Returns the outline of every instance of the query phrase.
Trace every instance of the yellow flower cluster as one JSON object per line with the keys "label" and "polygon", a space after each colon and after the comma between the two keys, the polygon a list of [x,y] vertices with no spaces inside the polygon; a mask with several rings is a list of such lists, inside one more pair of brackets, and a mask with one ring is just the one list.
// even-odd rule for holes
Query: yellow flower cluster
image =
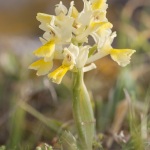
{"label": "yellow flower cluster", "polygon": [[[63,77],[69,69],[72,71],[82,67],[84,71],[88,71],[92,69],[96,68],[93,62],[107,55],[110,55],[112,59],[122,66],[125,66],[130,63],[130,59],[131,55],[135,52],[135,50],[127,49],[113,49],[111,45],[113,41],[114,37],[116,37],[116,32],[112,32],[111,27],[112,29],[112,24],[107,20],[106,15],[108,5],[106,4],[106,0],[83,0],[84,6],[82,11],[80,12],[75,8],[73,0],[70,4],[70,8],[68,9],[64,6],[62,2],[56,5],[55,11],[56,15],[50,15],[42,13],[37,13],[37,20],[41,22],[39,28],[44,31],[43,37],[39,37],[43,45],[39,48],[33,52],[36,56],[40,58],[40,59],[30,65],[29,68],[32,69],[37,70],[37,76],[48,74],[48,76],[53,82],[57,83],[61,83]],[[50,73],[49,73],[53,66],[53,59],[58,59],[62,60],[62,65],[57,69]],[[91,46],[89,43],[89,35],[95,40],[95,44]]]}

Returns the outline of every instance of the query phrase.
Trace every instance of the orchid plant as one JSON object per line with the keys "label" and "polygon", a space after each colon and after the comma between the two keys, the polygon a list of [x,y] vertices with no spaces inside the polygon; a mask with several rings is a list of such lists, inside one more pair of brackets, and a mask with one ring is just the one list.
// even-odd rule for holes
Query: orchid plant
{"label": "orchid plant", "polygon": [[[84,5],[83,9],[80,13],[74,5],[74,0],[70,4],[70,8],[68,9],[64,6],[62,2],[56,5],[55,11],[56,15],[50,15],[42,13],[37,13],[37,20],[41,22],[39,28],[44,31],[43,37],[39,37],[43,45],[39,48],[33,52],[35,56],[39,57],[40,59],[30,65],[29,68],[32,69],[37,70],[37,76],[46,75],[54,82],[60,84],[65,74],[70,70],[73,74],[73,110],[74,120],[77,128],[78,140],[78,144],[79,150],[92,150],[93,139],[95,132],[95,121],[91,104],[89,96],[85,85],[83,80],[84,72],[86,72],[96,68],[95,61],[108,55],[121,66],[125,66],[130,63],[130,56],[136,51],[129,49],[117,49],[112,47],[111,45],[113,41],[116,36],[116,32],[112,32],[113,25],[109,22],[106,16],[108,5],[106,4],[106,0],[83,0]],[[50,71],[53,67],[53,60],[62,60],[62,65],[55,70],[51,72]],[[90,43],[89,37],[93,37],[94,43],[92,46]]]}

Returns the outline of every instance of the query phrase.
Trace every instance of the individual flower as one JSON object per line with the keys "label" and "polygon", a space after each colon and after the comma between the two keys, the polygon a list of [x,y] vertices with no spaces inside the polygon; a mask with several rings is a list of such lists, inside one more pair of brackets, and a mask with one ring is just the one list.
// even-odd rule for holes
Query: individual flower
{"label": "individual flower", "polygon": [[79,52],[79,48],[76,46],[72,44],[67,48],[65,48],[63,53],[64,57],[64,59],[61,66],[57,69],[51,73],[49,74],[48,75],[49,78],[53,80],[52,81],[59,84],[64,76],[68,70],[72,70],[75,67],[76,63],[76,59],[78,56]]}
{"label": "individual flower", "polygon": [[[107,10],[108,6],[105,0],[83,0],[83,9],[80,13],[74,5],[74,0],[70,4],[70,8],[65,7],[62,2],[56,5],[55,12],[56,15],[50,15],[42,13],[37,13],[37,19],[42,24],[38,27],[44,31],[43,35],[40,39],[43,45],[39,48],[33,52],[36,56],[40,58],[40,59],[30,65],[29,68],[32,69],[37,70],[37,75],[44,75],[48,74],[48,78],[54,82],[60,84],[65,74],[69,71],[74,72],[81,68],[85,72],[89,71],[97,67],[95,65],[93,62],[108,55],[121,66],[125,66],[130,63],[130,59],[135,50],[127,49],[116,49],[111,46],[113,41],[116,36],[116,32],[112,32],[113,25],[109,22],[106,16],[107,14]],[[58,59],[62,61],[62,65],[55,70],[51,72],[50,71],[53,67],[53,61]],[[92,46],[90,43],[89,37],[92,37],[95,43]]]}
{"label": "individual flower", "polygon": [[112,48],[111,43],[112,45],[113,40],[116,36],[116,32],[114,32],[110,34],[107,38],[103,44],[102,46],[100,42],[100,45],[97,45],[97,47],[98,51],[90,57],[87,61],[87,63],[90,63],[104,57],[108,55],[110,55],[113,60],[117,62],[120,66],[124,67],[130,63],[130,60],[131,56],[135,51],[136,50],[126,49],[116,49]]}

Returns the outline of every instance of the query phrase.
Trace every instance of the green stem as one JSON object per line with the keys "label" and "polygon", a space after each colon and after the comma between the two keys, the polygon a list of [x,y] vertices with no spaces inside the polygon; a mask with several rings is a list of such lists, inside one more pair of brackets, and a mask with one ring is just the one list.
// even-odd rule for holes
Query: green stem
{"label": "green stem", "polygon": [[87,90],[83,80],[83,72],[82,70],[78,70],[78,72],[75,72],[73,78],[73,111],[74,119],[77,129],[79,142],[79,146],[80,150],[92,150],[92,145],[95,129],[95,121],[93,112],[92,107],[90,100],[90,98]]}

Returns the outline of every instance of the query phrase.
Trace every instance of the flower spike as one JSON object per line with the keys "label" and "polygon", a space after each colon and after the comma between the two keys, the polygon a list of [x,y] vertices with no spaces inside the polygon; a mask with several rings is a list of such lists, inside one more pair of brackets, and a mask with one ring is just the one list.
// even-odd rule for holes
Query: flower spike
{"label": "flower spike", "polygon": [[[43,37],[39,37],[43,45],[39,48],[33,52],[36,56],[41,58],[41,59],[31,64],[29,67],[31,69],[37,70],[37,75],[43,75],[48,74],[48,78],[52,79],[52,81],[59,84],[62,80],[65,74],[69,71],[75,72],[76,70],[80,69],[86,72],[96,68],[95,64],[93,62],[104,57],[108,55],[121,66],[123,67],[129,64],[131,57],[135,50],[127,49],[117,49],[112,47],[112,43],[114,39],[117,35],[116,32],[112,32],[113,25],[109,22],[106,16],[107,12],[108,4],[107,6],[106,0],[83,0],[83,9],[80,13],[74,5],[74,1],[70,1],[70,6],[69,10],[60,0],[60,3],[56,5],[55,12],[56,15],[50,15],[42,13],[38,13],[36,18],[41,23],[39,27],[44,31]],[[53,64],[53,60],[60,59],[63,64],[51,73],[49,72],[52,68]],[[89,40],[91,35],[95,43],[91,46]]]}

